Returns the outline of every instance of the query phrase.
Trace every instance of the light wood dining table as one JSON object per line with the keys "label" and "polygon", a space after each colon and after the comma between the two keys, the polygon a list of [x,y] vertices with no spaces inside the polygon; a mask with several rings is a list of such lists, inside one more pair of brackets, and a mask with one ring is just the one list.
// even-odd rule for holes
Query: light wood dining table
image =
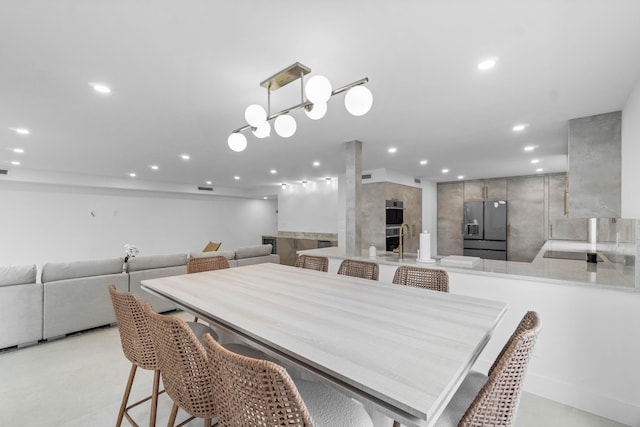
{"label": "light wood dining table", "polygon": [[341,390],[367,407],[407,426],[424,427],[432,425],[455,392],[505,314],[506,303],[373,281],[277,264],[260,264],[142,281],[142,289],[167,299],[184,309],[239,337],[286,364],[292,364],[304,372]]}

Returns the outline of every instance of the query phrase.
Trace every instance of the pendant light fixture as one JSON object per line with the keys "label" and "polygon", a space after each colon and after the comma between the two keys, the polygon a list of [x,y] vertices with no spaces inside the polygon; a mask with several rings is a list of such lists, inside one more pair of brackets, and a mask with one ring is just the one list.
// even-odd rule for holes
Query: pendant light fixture
{"label": "pendant light fixture", "polygon": [[[257,104],[250,105],[245,111],[245,119],[247,124],[233,131],[228,138],[228,145],[233,151],[240,152],[247,147],[247,138],[242,132],[248,129],[258,138],[265,138],[271,135],[271,120],[276,134],[283,138],[289,138],[295,134],[297,127],[296,119],[289,113],[302,108],[311,120],[319,120],[325,116],[328,108],[327,102],[334,96],[346,91],[345,106],[348,112],[355,116],[361,116],[365,114],[371,109],[373,102],[373,97],[370,91],[362,85],[369,82],[367,77],[337,89],[333,90],[331,83],[326,77],[318,75],[310,78],[305,87],[304,82],[304,76],[310,73],[311,69],[299,63],[295,63],[260,83],[261,86],[267,89],[267,110]],[[301,83],[301,96],[300,103],[272,114],[270,106],[271,93],[299,79]]]}

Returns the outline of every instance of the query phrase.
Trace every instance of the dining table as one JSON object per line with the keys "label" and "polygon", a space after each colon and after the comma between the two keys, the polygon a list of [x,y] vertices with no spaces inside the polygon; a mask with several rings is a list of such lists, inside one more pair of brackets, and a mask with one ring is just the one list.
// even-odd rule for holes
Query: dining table
{"label": "dining table", "polygon": [[381,419],[397,420],[406,426],[425,427],[433,425],[477,359],[506,312],[506,304],[502,302],[382,282],[271,263],[264,263],[226,269],[147,280],[142,281],[142,289],[173,302],[180,308],[208,321],[212,325],[261,350],[284,365],[294,366],[306,375],[330,385],[363,404],[372,413],[382,414]]}

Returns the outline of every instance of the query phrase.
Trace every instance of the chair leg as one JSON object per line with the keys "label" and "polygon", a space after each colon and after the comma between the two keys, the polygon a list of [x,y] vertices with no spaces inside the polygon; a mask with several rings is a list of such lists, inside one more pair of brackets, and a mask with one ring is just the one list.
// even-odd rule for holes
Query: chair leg
{"label": "chair leg", "polygon": [[160,370],[154,370],[154,378],[152,394],[150,417],[149,427],[155,427],[156,425],[157,409],[159,390],[160,374]]}
{"label": "chair leg", "polygon": [[400,423],[398,421],[394,420],[393,427],[400,427]]}
{"label": "chair leg", "polygon": [[172,408],[167,426],[168,427],[174,427],[177,414],[178,410],[178,406],[175,402],[172,407]]}
{"label": "chair leg", "polygon": [[127,404],[131,390],[133,382],[137,368],[136,364],[132,363],[132,365],[127,383],[123,397],[116,424],[116,427],[120,427],[125,413]]}

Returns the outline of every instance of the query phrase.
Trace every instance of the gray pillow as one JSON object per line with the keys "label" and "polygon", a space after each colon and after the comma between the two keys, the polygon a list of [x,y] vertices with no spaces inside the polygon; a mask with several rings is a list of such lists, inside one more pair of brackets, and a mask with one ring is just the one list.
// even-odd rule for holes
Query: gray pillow
{"label": "gray pillow", "polygon": [[186,265],[187,259],[187,254],[172,254],[170,255],[162,255],[142,256],[130,258],[128,261],[128,272],[135,271],[178,266]]}
{"label": "gray pillow", "polygon": [[265,244],[263,245],[249,246],[240,248],[236,250],[236,259],[240,259],[254,257],[263,256],[271,254],[272,248],[272,244]]}
{"label": "gray pillow", "polygon": [[123,258],[112,258],[108,259],[79,261],[70,262],[48,263],[43,266],[42,273],[42,283],[68,279],[122,273]]}
{"label": "gray pillow", "polygon": [[191,253],[189,254],[189,258],[203,258],[217,256],[223,256],[227,258],[229,260],[234,259],[236,255],[236,251],[232,250],[226,250],[224,251],[219,251],[199,252]]}
{"label": "gray pillow", "polygon": [[30,265],[10,266],[4,267],[0,266],[0,286],[25,284],[36,283],[37,269],[35,264]]}

